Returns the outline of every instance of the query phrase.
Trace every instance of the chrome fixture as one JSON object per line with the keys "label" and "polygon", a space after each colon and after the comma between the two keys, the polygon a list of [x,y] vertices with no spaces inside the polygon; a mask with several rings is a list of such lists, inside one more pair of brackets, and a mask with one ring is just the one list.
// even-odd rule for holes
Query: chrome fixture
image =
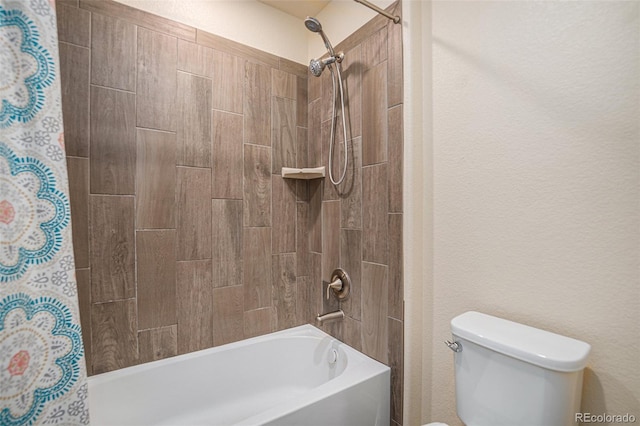
{"label": "chrome fixture", "polygon": [[446,340],[444,343],[453,351],[457,353],[462,352],[462,347],[461,343],[456,341],[452,341]]}
{"label": "chrome fixture", "polygon": [[320,325],[321,325],[326,321],[332,321],[344,319],[345,314],[344,313],[340,308],[339,310],[332,312],[324,314],[318,314],[316,318],[316,322]]}
{"label": "chrome fixture", "polygon": [[311,72],[314,76],[319,77],[326,66],[332,64],[336,62],[341,63],[344,58],[344,53],[340,51],[337,55],[329,57],[325,59],[312,59],[310,62],[309,68]]}
{"label": "chrome fixture", "polygon": [[321,23],[314,17],[307,17],[304,22],[307,29],[313,32],[319,33],[323,40],[326,48],[327,48],[331,56],[336,56],[333,48],[325,33],[323,32]]}
{"label": "chrome fixture", "polygon": [[400,23],[401,20],[400,16],[395,15],[395,16],[382,9],[366,0],[353,0],[369,8],[386,17],[390,19],[396,24]]}
{"label": "chrome fixture", "polygon": [[[346,121],[344,103],[344,91],[340,68],[340,64],[344,58],[344,54],[340,52],[336,54],[331,43],[326,35],[323,31],[320,22],[315,18],[311,17],[307,17],[304,22],[307,29],[313,32],[317,33],[321,36],[330,56],[325,59],[311,59],[309,66],[309,70],[314,76],[319,77],[326,66],[330,70],[332,79],[333,97],[332,108],[331,134],[329,152],[329,175],[331,182],[335,185],[341,184],[346,176],[348,159],[347,140]],[[342,173],[339,179],[335,180],[333,176],[333,146],[335,141],[336,99],[337,94],[336,89],[336,77],[333,70],[334,65],[337,72],[337,79],[339,84],[342,116],[344,153],[344,161]]]}

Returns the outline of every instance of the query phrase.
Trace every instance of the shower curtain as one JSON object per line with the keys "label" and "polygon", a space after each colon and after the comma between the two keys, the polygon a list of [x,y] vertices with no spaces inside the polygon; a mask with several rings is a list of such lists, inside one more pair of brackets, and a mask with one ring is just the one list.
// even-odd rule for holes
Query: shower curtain
{"label": "shower curtain", "polygon": [[89,424],[85,361],[81,334],[71,234],[69,194],[64,146],[55,9],[54,0],[0,0],[0,373],[0,425],[51,424]]}

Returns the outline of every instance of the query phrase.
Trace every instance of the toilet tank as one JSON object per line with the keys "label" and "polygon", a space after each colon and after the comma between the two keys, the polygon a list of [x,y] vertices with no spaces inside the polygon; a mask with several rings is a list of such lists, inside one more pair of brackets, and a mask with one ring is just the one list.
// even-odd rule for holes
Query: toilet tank
{"label": "toilet tank", "polygon": [[454,354],[457,414],[466,426],[555,426],[576,425],[576,414],[580,411],[583,371],[591,345],[584,342],[507,320],[476,312],[467,312],[451,320],[452,335],[462,349]]}

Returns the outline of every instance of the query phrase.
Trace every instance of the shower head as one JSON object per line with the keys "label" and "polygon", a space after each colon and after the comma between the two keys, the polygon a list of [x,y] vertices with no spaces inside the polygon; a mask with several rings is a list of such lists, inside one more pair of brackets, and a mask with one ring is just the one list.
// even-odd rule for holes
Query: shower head
{"label": "shower head", "polygon": [[309,69],[314,76],[319,77],[321,74],[326,65],[321,60],[317,59],[312,59],[309,65]]}
{"label": "shower head", "polygon": [[326,48],[327,48],[331,56],[335,56],[334,50],[330,42],[325,34],[322,29],[322,26],[319,21],[315,18],[311,17],[307,17],[304,22],[307,29],[313,32],[319,33],[322,38]]}
{"label": "shower head", "polygon": [[309,65],[309,69],[314,76],[319,77],[326,66],[332,64],[336,62],[340,63],[344,58],[344,53],[340,51],[337,55],[333,56],[323,59],[312,59]]}
{"label": "shower head", "polygon": [[320,32],[322,31],[322,27],[319,21],[315,18],[311,17],[307,17],[304,22],[307,29],[313,32]]}

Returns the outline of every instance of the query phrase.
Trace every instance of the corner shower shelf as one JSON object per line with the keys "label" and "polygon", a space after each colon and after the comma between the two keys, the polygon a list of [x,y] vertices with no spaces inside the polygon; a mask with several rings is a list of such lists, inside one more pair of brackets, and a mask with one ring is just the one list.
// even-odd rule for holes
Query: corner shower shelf
{"label": "corner shower shelf", "polygon": [[308,168],[294,168],[282,167],[282,178],[299,179],[306,180],[320,178],[325,178],[325,168],[323,165],[322,167]]}

